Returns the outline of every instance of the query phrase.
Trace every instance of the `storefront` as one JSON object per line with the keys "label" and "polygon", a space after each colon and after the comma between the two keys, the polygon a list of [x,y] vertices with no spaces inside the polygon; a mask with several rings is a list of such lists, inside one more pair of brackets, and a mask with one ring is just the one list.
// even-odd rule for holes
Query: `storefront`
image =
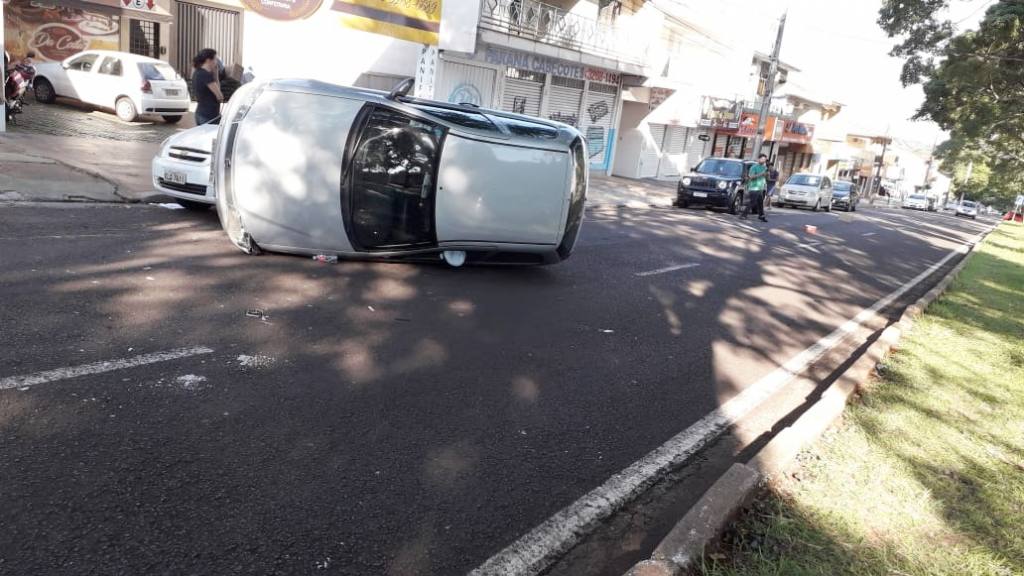
{"label": "storefront", "polygon": [[584,66],[580,64],[482,43],[472,55],[443,52],[438,56],[436,75],[428,79],[418,73],[417,80],[423,87],[430,86],[432,90],[418,90],[417,95],[455,103],[463,103],[545,118],[576,126],[586,137],[591,170],[608,171],[611,165],[618,117],[621,112],[621,75],[616,72]]}
{"label": "storefront", "polygon": [[33,51],[37,62],[61,61],[83,50],[96,49],[123,51],[166,60],[170,36],[171,14],[151,1],[139,0],[101,0],[92,2],[63,0],[58,4],[45,4],[28,0],[12,0],[5,2],[4,19],[5,47],[13,59],[20,60]]}

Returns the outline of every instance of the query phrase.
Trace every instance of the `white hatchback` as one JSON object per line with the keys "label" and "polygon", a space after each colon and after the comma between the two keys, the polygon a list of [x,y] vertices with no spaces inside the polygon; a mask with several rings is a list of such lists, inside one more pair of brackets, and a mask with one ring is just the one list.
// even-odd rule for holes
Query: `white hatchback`
{"label": "white hatchback", "polygon": [[186,208],[193,210],[207,210],[216,200],[213,187],[209,186],[211,170],[210,162],[213,143],[218,131],[218,125],[205,124],[176,134],[164,141],[157,156],[152,161],[152,181],[155,188],[161,192],[175,198],[176,202]]}
{"label": "white hatchback", "polygon": [[166,62],[152,58],[123,52],[92,50],[79,53],[61,62],[47,62],[36,65],[37,73],[33,83],[37,102],[52,103],[58,97],[67,97],[100,107],[113,109],[121,120],[130,122],[145,114],[161,115],[168,123],[176,123],[189,112],[190,98],[186,81]]}
{"label": "white hatchback", "polygon": [[795,207],[802,206],[812,208],[815,212],[822,208],[831,212],[832,204],[832,182],[828,177],[815,174],[799,173],[791,176],[782,187],[778,195],[778,206],[784,206],[788,205]]}

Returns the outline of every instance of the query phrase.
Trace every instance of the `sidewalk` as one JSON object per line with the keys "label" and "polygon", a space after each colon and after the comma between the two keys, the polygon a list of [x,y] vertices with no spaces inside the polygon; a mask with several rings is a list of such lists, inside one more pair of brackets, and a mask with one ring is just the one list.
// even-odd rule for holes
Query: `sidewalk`
{"label": "sidewalk", "polygon": [[0,200],[73,201],[138,202],[157,196],[151,184],[150,168],[152,159],[159,149],[159,143],[60,136],[19,132],[0,134]]}
{"label": "sidewalk", "polygon": [[754,504],[735,525],[718,548],[705,556],[697,573],[707,576],[798,574],[863,575],[1024,574],[1024,342],[1024,226],[1004,223],[974,252],[950,290],[914,322],[913,330],[879,369],[880,376],[858,404],[850,406],[841,424],[800,456],[796,471],[773,480],[770,492]]}

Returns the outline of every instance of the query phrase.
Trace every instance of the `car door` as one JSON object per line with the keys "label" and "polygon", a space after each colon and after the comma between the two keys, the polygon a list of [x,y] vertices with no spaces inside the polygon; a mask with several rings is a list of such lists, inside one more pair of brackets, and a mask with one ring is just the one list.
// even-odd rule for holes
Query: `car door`
{"label": "car door", "polygon": [[93,82],[92,103],[107,107],[113,107],[118,96],[123,93],[122,86],[124,82],[124,62],[118,57],[105,55],[97,68]]}
{"label": "car door", "polygon": [[94,103],[96,89],[95,84],[97,76],[94,72],[100,57],[95,53],[87,52],[71,58],[65,62],[64,66],[67,83],[63,88],[56,87],[58,93],[89,103]]}

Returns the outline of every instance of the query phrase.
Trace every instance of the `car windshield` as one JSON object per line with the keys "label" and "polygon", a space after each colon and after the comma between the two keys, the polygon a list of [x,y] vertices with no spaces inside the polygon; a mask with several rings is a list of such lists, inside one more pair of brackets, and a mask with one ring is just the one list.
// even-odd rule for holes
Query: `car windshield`
{"label": "car windshield", "polygon": [[974,202],[970,201],[964,201],[962,204],[963,207],[968,208],[973,208],[976,206]]}
{"label": "car windshield", "polygon": [[719,176],[730,178],[741,178],[743,173],[743,166],[742,162],[734,160],[712,159],[708,159],[701,162],[695,171],[700,174]]}
{"label": "car windshield", "polygon": [[912,200],[922,201],[926,199],[926,197],[922,195],[912,195],[908,198]]}
{"label": "car windshield", "polygon": [[833,191],[834,195],[842,196],[849,195],[853,188],[852,183],[842,182],[837,182],[834,186]]}
{"label": "car windshield", "polygon": [[806,186],[818,186],[821,181],[821,177],[801,174],[797,174],[792,176],[787,183],[791,185]]}
{"label": "car windshield", "polygon": [[177,79],[177,74],[171,66],[166,64],[158,63],[143,62],[138,64],[141,75],[145,80],[156,81],[166,80],[168,81]]}

